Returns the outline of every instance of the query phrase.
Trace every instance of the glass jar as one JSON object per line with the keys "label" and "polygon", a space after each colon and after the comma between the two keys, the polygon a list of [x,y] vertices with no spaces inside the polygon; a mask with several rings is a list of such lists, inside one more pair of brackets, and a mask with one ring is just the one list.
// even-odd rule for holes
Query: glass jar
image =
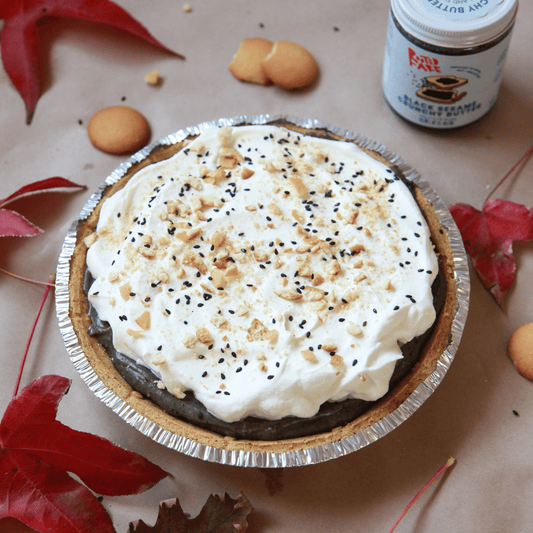
{"label": "glass jar", "polygon": [[504,63],[518,7],[518,0],[392,0],[389,20],[382,82],[384,95],[392,109],[409,121],[428,128],[447,129],[468,125],[484,115],[493,107],[499,93]]}

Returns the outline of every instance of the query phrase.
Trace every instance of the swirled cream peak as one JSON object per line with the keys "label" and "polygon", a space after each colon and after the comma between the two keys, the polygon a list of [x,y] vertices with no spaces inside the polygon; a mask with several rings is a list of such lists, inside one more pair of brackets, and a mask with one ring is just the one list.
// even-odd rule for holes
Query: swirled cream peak
{"label": "swirled cream peak", "polygon": [[189,389],[218,418],[231,422],[252,415],[273,420],[289,415],[312,417],[323,402],[354,398],[374,401],[386,393],[395,362],[402,357],[399,345],[428,330],[435,318],[430,287],[439,269],[425,220],[407,187],[396,175],[352,143],[318,139],[275,126],[208,128],[173,157],[140,170],[125,187],[104,202],[96,233],[88,242],[87,264],[95,280],[88,297],[102,318],[111,324],[115,349],[149,366],[157,373],[165,387],[179,398]]}

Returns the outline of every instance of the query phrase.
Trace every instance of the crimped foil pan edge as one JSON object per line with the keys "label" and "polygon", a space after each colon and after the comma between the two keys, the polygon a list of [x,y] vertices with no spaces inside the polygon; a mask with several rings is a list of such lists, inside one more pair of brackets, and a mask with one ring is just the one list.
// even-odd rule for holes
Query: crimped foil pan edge
{"label": "crimped foil pan edge", "polygon": [[[367,446],[391,432],[411,416],[433,393],[442,381],[455,357],[466,322],[470,293],[470,285],[468,261],[460,233],[449,211],[443,201],[413,167],[385,146],[357,133],[342,129],[334,125],[312,119],[303,119],[285,115],[266,115],[220,118],[180,130],[143,148],[114,170],[88,201],[66,235],[59,258],[56,274],[56,312],[61,333],[69,356],[79,374],[91,391],[120,417],[143,434],[163,445],[192,457],[215,463],[244,467],[281,468],[316,464],[343,456]],[[309,129],[319,129],[348,140],[352,140],[363,147],[376,152],[398,167],[401,172],[418,186],[431,203],[442,225],[447,228],[454,258],[458,302],[448,343],[433,372],[394,412],[367,428],[338,442],[321,445],[308,449],[281,453],[232,451],[206,446],[161,428],[138,413],[109,389],[99,378],[90,365],[78,342],[69,317],[69,296],[70,260],[75,249],[77,227],[95,208],[107,187],[119,180],[132,165],[143,160],[159,147],[174,144],[207,128],[248,124],[270,124],[282,122]]]}

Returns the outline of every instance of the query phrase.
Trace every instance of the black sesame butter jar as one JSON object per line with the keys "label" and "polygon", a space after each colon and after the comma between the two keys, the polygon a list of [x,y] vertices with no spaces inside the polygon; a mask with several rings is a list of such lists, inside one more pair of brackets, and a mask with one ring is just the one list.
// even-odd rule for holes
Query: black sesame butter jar
{"label": "black sesame butter jar", "polygon": [[408,121],[430,128],[447,129],[468,125],[486,114],[493,106],[498,96],[505,59],[518,7],[518,0],[392,0],[388,28],[382,83],[384,95],[392,109]]}

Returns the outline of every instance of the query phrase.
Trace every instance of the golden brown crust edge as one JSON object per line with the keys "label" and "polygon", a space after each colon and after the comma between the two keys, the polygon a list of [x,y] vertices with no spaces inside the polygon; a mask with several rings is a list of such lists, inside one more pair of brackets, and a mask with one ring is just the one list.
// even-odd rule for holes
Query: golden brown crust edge
{"label": "golden brown crust edge", "polygon": [[[80,223],[74,252],[71,259],[69,283],[70,305],[69,312],[71,321],[81,347],[91,367],[104,385],[139,414],[163,429],[202,445],[230,451],[280,453],[307,449],[340,441],[364,430],[381,420],[399,407],[434,370],[440,357],[448,345],[448,341],[457,305],[457,291],[452,249],[447,233],[430,203],[415,185],[415,197],[427,220],[439,259],[439,264],[446,276],[447,288],[444,306],[438,317],[434,332],[427,344],[419,361],[408,376],[379,402],[354,421],[329,432],[305,437],[275,441],[259,441],[241,440],[221,436],[170,416],[149,400],[143,398],[141,394],[133,390],[116,370],[104,349],[87,331],[91,319],[87,315],[88,305],[83,290],[83,282],[86,265],[86,246],[83,240],[95,230],[103,199],[86,220]],[[130,177],[143,167],[154,162],[169,158],[180,149],[183,143],[162,148],[128,170],[123,178],[105,190],[104,199],[124,187]],[[283,125],[302,133],[313,133],[308,130],[290,125]],[[389,165],[379,154],[365,150],[374,157]]]}

